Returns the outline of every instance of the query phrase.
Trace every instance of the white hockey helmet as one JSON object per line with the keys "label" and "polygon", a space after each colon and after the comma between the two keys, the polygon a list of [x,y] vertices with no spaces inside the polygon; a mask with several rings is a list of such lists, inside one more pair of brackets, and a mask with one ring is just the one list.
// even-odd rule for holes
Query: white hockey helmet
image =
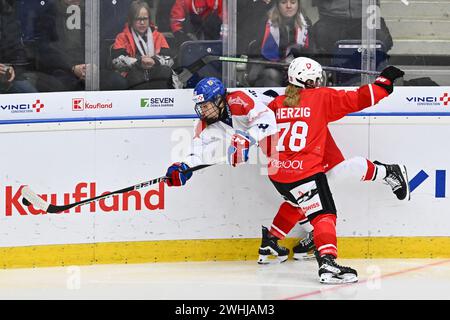
{"label": "white hockey helmet", "polygon": [[320,64],[314,60],[304,57],[296,57],[290,64],[288,70],[288,79],[289,83],[302,88],[312,88],[317,87],[321,85],[323,76],[322,72],[322,68]]}

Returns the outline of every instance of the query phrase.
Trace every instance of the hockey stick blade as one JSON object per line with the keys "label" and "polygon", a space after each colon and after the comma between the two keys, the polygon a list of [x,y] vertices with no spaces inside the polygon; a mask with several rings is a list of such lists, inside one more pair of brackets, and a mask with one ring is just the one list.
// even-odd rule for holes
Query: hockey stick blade
{"label": "hockey stick blade", "polygon": [[50,205],[50,204],[41,198],[27,186],[26,186],[22,188],[21,193],[23,197],[22,202],[25,206],[33,205],[34,207],[43,211],[47,211]]}
{"label": "hockey stick blade", "polygon": [[[29,188],[25,186],[22,190],[22,195],[24,198],[22,202],[26,205],[24,201],[25,200],[29,201],[34,206],[48,213],[52,213],[53,214],[62,212],[70,209],[76,207],[88,204],[97,201],[108,198],[115,195],[125,193],[130,191],[142,189],[154,184],[156,184],[167,179],[166,175],[165,176],[142,182],[138,184],[91,198],[81,201],[70,204],[58,206],[58,205],[49,204],[41,198]],[[185,170],[181,173],[186,173],[193,172],[210,166],[213,164],[208,164],[204,165],[199,165]]]}

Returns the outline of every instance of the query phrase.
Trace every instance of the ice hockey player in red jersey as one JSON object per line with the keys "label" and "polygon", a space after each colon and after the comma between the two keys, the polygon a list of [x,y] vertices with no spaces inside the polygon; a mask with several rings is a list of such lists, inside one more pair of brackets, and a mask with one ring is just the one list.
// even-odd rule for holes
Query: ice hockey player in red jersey
{"label": "ice hockey player in red jersey", "polygon": [[[322,71],[321,65],[311,59],[301,57],[293,60],[288,69],[289,84],[285,94],[274,99],[269,105],[275,114],[279,132],[279,138],[276,148],[276,152],[269,161],[269,177],[274,186],[292,208],[300,208],[314,227],[314,242],[317,249],[316,256],[319,266],[319,278],[321,283],[344,283],[357,281],[357,271],[351,268],[338,265],[335,261],[337,257],[336,221],[336,209],[326,176],[327,166],[337,165],[337,160],[326,156],[335,149],[339,151],[331,137],[327,125],[331,122],[338,120],[348,114],[362,110],[377,103],[392,93],[395,79],[403,76],[404,72],[393,66],[385,68],[373,84],[365,85],[354,91],[337,90],[320,86]],[[394,191],[399,199],[409,198],[405,167],[385,165],[373,163],[378,166],[372,168],[384,167],[385,171],[382,176],[395,178],[401,186]],[[268,242],[263,229],[263,239],[261,247],[265,247],[264,241]]]}
{"label": "ice hockey player in red jersey", "polygon": [[[326,144],[323,159],[323,167],[332,190],[333,184],[339,181],[368,181],[381,182],[389,186],[396,198],[402,201],[410,201],[410,193],[406,168],[404,165],[392,164],[385,164],[378,161],[372,161],[364,157],[358,156],[346,159],[344,157],[334,140],[330,132],[327,127]],[[260,247],[260,254],[257,262],[261,264],[271,263],[270,257],[275,255],[280,263],[288,260],[289,250],[274,243],[285,238],[289,232],[298,222],[306,232],[306,236],[297,243],[293,248],[293,258],[296,260],[315,259],[314,254],[315,247],[313,239],[313,228],[302,210],[286,201],[281,204],[277,213],[273,220],[270,230],[263,226],[263,234],[265,239],[264,246]],[[278,94],[274,91],[270,95],[274,98],[264,102],[268,105]],[[275,166],[282,164],[279,162],[272,162]],[[313,77],[320,76],[319,73]]]}

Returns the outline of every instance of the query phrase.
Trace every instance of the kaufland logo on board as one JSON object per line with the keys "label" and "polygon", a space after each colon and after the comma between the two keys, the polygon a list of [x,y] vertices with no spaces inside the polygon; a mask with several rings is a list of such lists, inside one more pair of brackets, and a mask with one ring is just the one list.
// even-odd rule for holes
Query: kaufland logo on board
{"label": "kaufland logo on board", "polygon": [[75,111],[79,111],[97,109],[111,109],[113,106],[112,102],[93,102],[83,98],[75,98],[73,99],[72,100],[72,110]]}
{"label": "kaufland logo on board", "polygon": [[406,99],[408,103],[412,103],[418,106],[450,106],[450,94],[446,92],[438,96],[432,96],[434,95],[426,96],[412,96],[406,97]]}
{"label": "kaufland logo on board", "polygon": [[40,99],[36,99],[34,103],[20,103],[4,104],[0,104],[0,111],[8,111],[11,113],[29,113],[33,112],[40,113],[43,108],[45,107],[44,103],[42,103]]}
{"label": "kaufland logo on board", "polygon": [[[83,208],[87,207],[90,213],[104,212],[109,213],[109,212],[148,211],[163,210],[165,207],[164,182],[160,182],[156,189],[150,189],[144,192],[144,189],[132,191],[120,194],[81,206],[75,207],[69,210],[64,211],[58,214],[80,213]],[[80,182],[75,185],[73,192],[61,194],[38,194],[42,199],[56,205],[65,205],[108,193],[107,191],[97,195],[97,184],[94,182]],[[21,187],[16,188],[11,186],[6,186],[3,192],[0,193],[4,200],[5,206],[5,216],[9,217],[15,215],[23,216],[34,215],[42,215],[47,213],[41,210],[35,208],[31,205],[28,207],[22,204]]]}

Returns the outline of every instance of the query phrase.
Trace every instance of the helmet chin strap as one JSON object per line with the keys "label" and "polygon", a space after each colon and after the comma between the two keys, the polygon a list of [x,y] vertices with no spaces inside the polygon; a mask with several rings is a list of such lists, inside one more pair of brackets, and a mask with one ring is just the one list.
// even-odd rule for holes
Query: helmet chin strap
{"label": "helmet chin strap", "polygon": [[304,88],[314,88],[316,87],[315,84],[308,84],[308,81],[305,82],[300,80],[301,79],[296,78],[296,80],[304,86]]}
{"label": "helmet chin strap", "polygon": [[226,120],[227,118],[231,118],[231,113],[228,105],[225,99],[222,96],[222,100],[221,102],[223,103],[223,107],[221,109],[220,116],[220,120]]}
{"label": "helmet chin strap", "polygon": [[[302,84],[305,90],[306,89],[312,89],[316,87],[315,85],[311,85],[304,81],[302,81],[299,79],[294,79],[296,80]],[[297,87],[304,89],[302,87],[298,86]]]}

